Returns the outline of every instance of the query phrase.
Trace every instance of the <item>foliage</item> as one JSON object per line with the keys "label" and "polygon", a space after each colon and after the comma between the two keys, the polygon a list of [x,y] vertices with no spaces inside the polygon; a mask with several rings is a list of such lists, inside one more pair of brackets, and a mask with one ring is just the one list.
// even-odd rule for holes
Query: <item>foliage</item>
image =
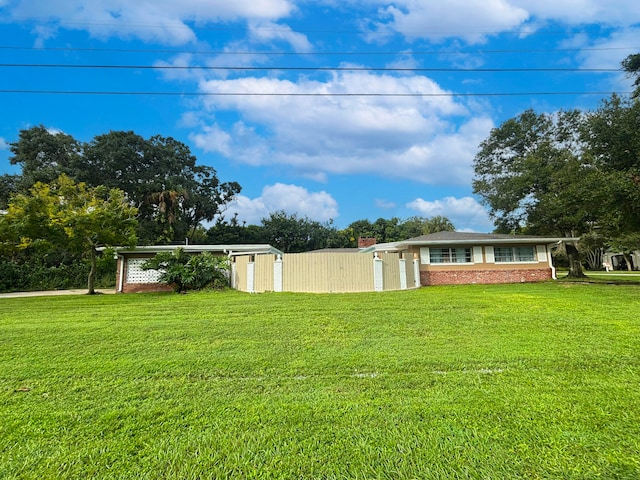
{"label": "foliage", "polygon": [[[12,258],[0,256],[0,292],[53,290],[85,288],[91,267],[89,259],[83,258],[79,255],[71,253],[63,249],[58,248],[39,253],[31,252],[27,255],[17,255]],[[112,253],[106,251],[97,257],[95,281],[95,286],[105,288],[115,286],[116,261]]]}
{"label": "foliage", "polygon": [[[103,186],[122,190],[132,205],[138,208],[138,238],[143,243],[166,243],[176,241],[182,242],[186,238],[192,241],[201,222],[213,220],[240,191],[240,185],[235,182],[220,183],[213,168],[198,165],[188,146],[170,137],[154,136],[146,140],[133,132],[114,131],[96,136],[91,142],[84,144],[63,133],[48,131],[43,125],[20,131],[19,140],[11,144],[11,163],[20,165],[23,171],[16,179],[16,191],[26,194],[36,182],[49,183],[63,173],[75,181],[85,183],[90,187]],[[0,202],[7,187],[0,183]]]}
{"label": "foliage", "polygon": [[49,184],[37,182],[30,190],[29,194],[18,194],[12,198],[6,214],[0,217],[0,237],[2,250],[15,256],[21,252],[30,251],[42,254],[55,248],[64,249],[89,258],[91,267],[88,276],[88,293],[93,294],[97,269],[98,248],[113,245],[135,245],[136,239],[135,232],[137,224],[135,217],[137,209],[129,205],[122,191],[104,187],[90,188],[82,183],[75,184],[67,175],[61,175],[56,181]]}
{"label": "foliage", "polygon": [[243,294],[239,292],[205,292],[188,295],[146,294],[1,299],[0,304],[0,477],[7,479],[92,478],[191,479],[202,478],[593,479],[640,479],[640,374],[639,287],[545,283],[541,284],[446,286],[380,294]]}
{"label": "foliage", "polygon": [[585,146],[579,134],[584,117],[579,111],[561,112],[556,115],[538,114],[530,109],[514,118],[506,121],[500,127],[493,129],[488,139],[482,142],[474,161],[475,177],[473,182],[474,192],[481,196],[483,203],[488,206],[490,215],[494,220],[498,231],[505,233],[526,231],[530,233],[551,234],[581,234],[591,220],[592,205],[583,203],[584,192],[596,181],[591,179],[595,173],[591,165],[584,162],[582,156]]}
{"label": "foliage", "polygon": [[437,216],[432,218],[412,217],[406,220],[401,220],[395,217],[389,220],[381,218],[372,223],[368,220],[359,220],[350,224],[347,228],[339,230],[330,222],[322,223],[313,221],[306,217],[302,218],[279,211],[262,220],[261,225],[240,225],[236,215],[227,221],[219,217],[216,222],[207,232],[207,244],[231,244],[268,243],[286,252],[299,252],[327,248],[354,248],[358,246],[357,239],[361,237],[374,237],[378,243],[383,243],[403,240],[429,233],[441,231],[452,231],[456,229],[447,217]]}
{"label": "foliage", "polygon": [[8,205],[10,197],[16,193],[17,193],[17,184],[19,177],[15,175],[4,174],[0,176],[0,210],[6,209]]}
{"label": "foliage", "polygon": [[208,252],[195,255],[187,253],[182,247],[170,252],[160,252],[143,264],[142,268],[148,270],[152,269],[160,271],[160,281],[174,286],[176,292],[183,293],[189,290],[199,290],[207,288],[222,289],[228,287],[228,272],[230,268],[227,257],[215,256]]}
{"label": "foliage", "polygon": [[286,253],[294,253],[314,250],[327,247],[327,241],[328,233],[331,229],[330,224],[323,224],[309,219],[308,217],[300,218],[295,214],[288,215],[283,211],[278,211],[273,213],[267,218],[263,219],[261,223],[263,233],[263,238],[271,245]]}
{"label": "foliage", "polygon": [[154,136],[147,140],[132,132],[113,131],[95,138],[85,147],[85,159],[90,168],[86,168],[80,178],[92,185],[105,185],[122,189],[133,203],[139,207],[140,239],[142,243],[166,243],[174,241],[182,241],[187,237],[192,243],[194,232],[201,222],[213,220],[241,189],[236,182],[221,183],[212,167],[198,165],[188,146],[170,137]]}
{"label": "foliage", "polygon": [[[614,95],[593,112],[560,112],[556,115],[538,114],[529,110],[497,127],[481,145],[474,162],[475,173],[474,192],[480,195],[484,204],[488,206],[498,231],[575,236],[596,235],[604,239],[604,244],[613,247],[623,239],[640,232],[640,102],[622,99]],[[572,261],[572,274],[579,275],[577,253]],[[584,251],[595,261],[597,251],[588,248]]]}
{"label": "foliage", "polygon": [[448,218],[441,216],[435,216],[431,218],[419,217],[415,216],[404,220],[394,217],[390,219],[379,218],[373,223],[367,220],[360,220],[352,223],[348,226],[354,233],[354,237],[369,237],[376,238],[376,243],[386,243],[404,240],[426,234],[435,233],[441,231],[455,231],[455,228]]}
{"label": "foliage", "polygon": [[632,54],[623,60],[621,64],[624,71],[631,77],[635,77],[634,85],[636,86],[633,96],[636,98],[640,97],[640,54]]}
{"label": "foliage", "polygon": [[24,194],[28,193],[29,189],[39,182],[46,184],[54,182],[60,175],[65,174],[74,178],[76,173],[84,168],[82,160],[82,144],[69,135],[62,132],[52,131],[41,125],[20,131],[19,140],[10,144],[10,150],[14,156],[9,158],[11,165],[21,165],[21,174],[17,179],[17,191]]}

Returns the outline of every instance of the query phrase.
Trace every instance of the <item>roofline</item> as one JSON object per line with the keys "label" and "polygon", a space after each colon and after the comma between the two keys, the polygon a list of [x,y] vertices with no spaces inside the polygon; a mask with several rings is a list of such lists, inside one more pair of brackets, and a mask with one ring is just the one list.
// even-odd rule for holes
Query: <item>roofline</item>
{"label": "roofline", "polygon": [[396,242],[396,247],[413,246],[423,246],[449,244],[463,245],[516,244],[558,244],[564,242],[578,241],[580,237],[515,237],[511,238],[485,239],[481,238],[471,239],[431,240],[413,241],[409,242],[405,241]]}
{"label": "roofline", "polygon": [[114,247],[118,254],[149,253],[157,253],[169,251],[173,251],[179,248],[187,252],[195,253],[202,252],[222,252],[228,254],[229,256],[242,255],[269,254],[280,255],[285,255],[282,251],[268,244],[226,244],[224,245],[168,245],[146,246],[137,246],[133,248],[127,247]]}
{"label": "roofline", "polygon": [[456,245],[481,245],[504,244],[544,244],[551,245],[566,242],[578,241],[581,237],[516,237],[512,238],[482,238],[468,239],[430,240],[402,241],[376,244],[361,250],[362,253],[370,253],[382,251],[399,251],[404,250],[412,246]]}

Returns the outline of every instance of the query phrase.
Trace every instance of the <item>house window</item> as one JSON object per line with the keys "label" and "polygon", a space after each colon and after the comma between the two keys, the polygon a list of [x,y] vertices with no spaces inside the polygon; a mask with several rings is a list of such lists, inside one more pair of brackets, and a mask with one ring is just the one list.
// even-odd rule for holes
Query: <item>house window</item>
{"label": "house window", "polygon": [[532,262],[536,261],[535,251],[534,246],[521,246],[517,247],[494,247],[495,262],[499,263]]}
{"label": "house window", "polygon": [[472,263],[472,257],[471,248],[429,248],[429,259],[431,264],[444,263]]}

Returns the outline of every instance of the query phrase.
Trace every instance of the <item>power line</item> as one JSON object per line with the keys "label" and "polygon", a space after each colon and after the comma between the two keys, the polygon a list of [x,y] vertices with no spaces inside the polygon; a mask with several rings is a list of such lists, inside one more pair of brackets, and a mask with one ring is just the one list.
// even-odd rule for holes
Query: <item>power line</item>
{"label": "power line", "polygon": [[81,69],[132,69],[143,70],[147,69],[154,70],[229,70],[262,71],[282,70],[287,71],[390,71],[413,72],[435,72],[490,73],[507,72],[511,73],[518,72],[588,72],[592,73],[621,72],[620,68],[555,68],[551,67],[537,68],[455,68],[433,67],[426,68],[418,67],[306,67],[277,66],[269,67],[245,66],[216,66],[196,65],[192,66],[172,65],[109,65],[87,64],[29,64],[5,63],[0,64],[0,68],[58,68]]}
{"label": "power line", "polygon": [[401,51],[382,51],[338,52],[316,51],[300,52],[270,51],[229,51],[195,50],[159,49],[130,49],[108,48],[66,47],[44,47],[0,45],[0,50],[40,51],[89,52],[118,53],[157,53],[180,54],[212,55],[229,56],[238,55],[281,56],[354,56],[361,55],[365,56],[406,55],[418,56],[429,55],[449,55],[498,54],[531,53],[561,53],[583,51],[614,51],[619,50],[638,51],[640,47],[605,47],[583,48],[535,49],[502,49],[468,50]]}
{"label": "power line", "polygon": [[154,96],[195,96],[212,97],[216,96],[225,97],[235,96],[260,97],[266,96],[281,97],[503,97],[526,96],[597,95],[601,96],[617,94],[630,96],[631,92],[593,91],[576,91],[554,92],[550,91],[536,92],[506,92],[492,93],[488,92],[460,93],[451,92],[447,93],[423,93],[419,92],[401,93],[367,93],[363,92],[341,93],[308,93],[268,92],[191,92],[131,91],[74,91],[52,90],[34,90],[0,89],[0,93],[15,94],[72,95],[119,96],[137,96],[141,95]]}

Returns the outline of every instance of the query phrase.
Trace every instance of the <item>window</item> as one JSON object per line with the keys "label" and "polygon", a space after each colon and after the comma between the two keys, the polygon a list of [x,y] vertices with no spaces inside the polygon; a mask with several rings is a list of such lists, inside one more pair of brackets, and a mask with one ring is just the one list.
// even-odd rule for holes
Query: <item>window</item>
{"label": "window", "polygon": [[494,247],[495,263],[508,262],[512,263],[517,262],[532,262],[536,261],[535,251],[534,246],[521,246],[517,247]]}
{"label": "window", "polygon": [[472,263],[472,259],[471,248],[431,248],[429,251],[429,255],[430,263]]}

